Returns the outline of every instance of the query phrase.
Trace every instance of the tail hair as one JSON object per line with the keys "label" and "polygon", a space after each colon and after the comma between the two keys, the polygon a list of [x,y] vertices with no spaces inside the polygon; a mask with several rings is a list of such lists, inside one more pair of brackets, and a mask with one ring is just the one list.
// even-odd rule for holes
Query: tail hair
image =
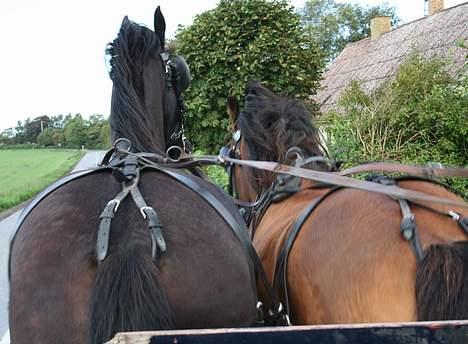
{"label": "tail hair", "polygon": [[426,250],[424,259],[418,266],[416,276],[416,303],[418,320],[425,321],[450,320],[468,319],[468,241],[459,241],[447,245],[445,244],[432,245]]}
{"label": "tail hair", "polygon": [[117,332],[126,331],[137,331],[169,329],[175,328],[172,314],[163,290],[161,286],[160,274],[157,266],[149,255],[135,249],[136,250],[117,250],[111,254],[99,265],[92,293],[90,315],[90,344],[101,344],[111,339]]}

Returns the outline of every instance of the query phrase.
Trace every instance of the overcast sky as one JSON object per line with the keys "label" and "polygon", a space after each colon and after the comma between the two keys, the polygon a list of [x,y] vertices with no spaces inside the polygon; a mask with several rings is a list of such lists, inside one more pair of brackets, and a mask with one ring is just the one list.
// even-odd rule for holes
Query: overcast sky
{"label": "overcast sky", "polygon": [[[112,82],[108,76],[104,56],[105,45],[114,39],[124,14],[132,20],[152,27],[154,9],[160,4],[167,26],[167,36],[172,37],[178,25],[190,25],[195,15],[215,7],[218,0],[74,0],[0,0],[0,131],[16,125],[17,121],[42,115],[74,114],[81,113],[86,117],[92,114],[109,115]],[[423,16],[424,0],[392,0],[388,3],[396,6],[398,14],[405,23]],[[358,3],[364,5],[375,5],[383,2],[378,0],[342,0],[342,2]],[[462,3],[467,0],[445,0],[446,8]],[[304,4],[305,0],[291,0],[291,4],[299,8]]]}

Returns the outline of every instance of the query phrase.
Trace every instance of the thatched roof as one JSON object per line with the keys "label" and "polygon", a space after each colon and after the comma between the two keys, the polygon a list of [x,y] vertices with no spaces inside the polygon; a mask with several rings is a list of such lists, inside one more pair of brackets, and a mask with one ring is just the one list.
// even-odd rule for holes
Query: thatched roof
{"label": "thatched roof", "polygon": [[373,40],[367,38],[354,43],[348,44],[338,57],[332,63],[324,74],[324,78],[321,83],[321,89],[314,98],[321,108],[322,113],[328,110],[338,101],[340,94],[352,80],[360,80],[367,91],[372,91],[395,74],[400,64],[415,51],[426,57],[441,56],[453,56],[455,63],[451,68],[450,73],[457,74],[466,62],[466,49],[459,48],[456,43],[461,39],[468,43],[468,2],[459,5],[403,25],[389,32],[385,33],[377,39]]}

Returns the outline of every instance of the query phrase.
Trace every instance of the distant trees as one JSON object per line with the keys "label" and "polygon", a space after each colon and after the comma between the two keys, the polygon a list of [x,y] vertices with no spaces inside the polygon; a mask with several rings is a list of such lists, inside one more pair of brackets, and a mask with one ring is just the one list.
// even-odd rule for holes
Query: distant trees
{"label": "distant trees", "polygon": [[303,24],[309,34],[310,40],[318,44],[326,62],[328,62],[335,58],[344,48],[348,43],[355,42],[370,36],[370,21],[373,17],[381,15],[390,16],[392,25],[398,24],[399,20],[397,16],[395,7],[390,6],[385,2],[379,5],[365,7],[358,4],[340,3],[333,0],[308,0],[301,12],[301,16]]}
{"label": "distant trees", "polygon": [[110,130],[108,121],[101,115],[91,115],[89,119],[85,119],[79,114],[69,115],[47,116],[40,116],[32,119],[28,117],[24,122],[18,121],[16,128],[9,128],[0,133],[0,146],[26,144],[37,144],[41,146],[48,147],[80,148],[81,147],[103,149],[110,147]]}

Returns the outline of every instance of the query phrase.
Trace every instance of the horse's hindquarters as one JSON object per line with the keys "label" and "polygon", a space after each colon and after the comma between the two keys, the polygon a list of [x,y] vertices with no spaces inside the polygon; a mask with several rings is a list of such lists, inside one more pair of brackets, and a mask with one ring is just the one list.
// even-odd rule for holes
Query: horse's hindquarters
{"label": "horse's hindquarters", "polygon": [[[349,189],[342,189],[329,196],[315,209],[304,224],[291,250],[288,266],[288,284],[292,318],[295,324],[315,324],[410,321],[417,320],[415,283],[417,259],[409,243],[400,235],[401,211],[398,202],[385,196]],[[277,255],[289,230],[302,211],[317,195],[308,190],[309,196],[297,195],[270,208],[257,231],[254,243],[266,265],[266,269],[272,274]],[[420,234],[422,245],[425,250],[431,245],[439,243],[446,244],[455,241],[466,240],[466,236],[452,219],[410,204]],[[447,191],[428,183],[413,182],[428,193],[449,197]]]}
{"label": "horse's hindquarters", "polygon": [[[23,223],[13,245],[11,260],[10,324],[12,340],[16,343],[82,343],[88,341],[89,311],[91,295],[97,267],[95,247],[101,212],[107,203],[120,192],[121,185],[108,173],[96,173],[68,183],[52,193],[37,205]],[[162,230],[167,246],[167,252],[161,254],[158,259],[150,264],[159,271],[162,297],[166,298],[176,328],[227,327],[245,326],[254,323],[256,296],[250,262],[238,240],[224,221],[212,207],[192,191],[169,177],[157,172],[144,172],[140,182],[140,189],[147,204],[156,210],[163,226]],[[111,260],[115,254],[131,255],[133,251],[148,257],[151,263],[151,238],[147,223],[129,196],[120,205],[112,221],[110,232],[110,241],[107,259]],[[109,285],[106,292],[113,293],[118,292]],[[125,312],[128,307],[122,303],[119,312]],[[122,279],[129,278],[122,272]],[[152,329],[159,329],[156,323]]]}

